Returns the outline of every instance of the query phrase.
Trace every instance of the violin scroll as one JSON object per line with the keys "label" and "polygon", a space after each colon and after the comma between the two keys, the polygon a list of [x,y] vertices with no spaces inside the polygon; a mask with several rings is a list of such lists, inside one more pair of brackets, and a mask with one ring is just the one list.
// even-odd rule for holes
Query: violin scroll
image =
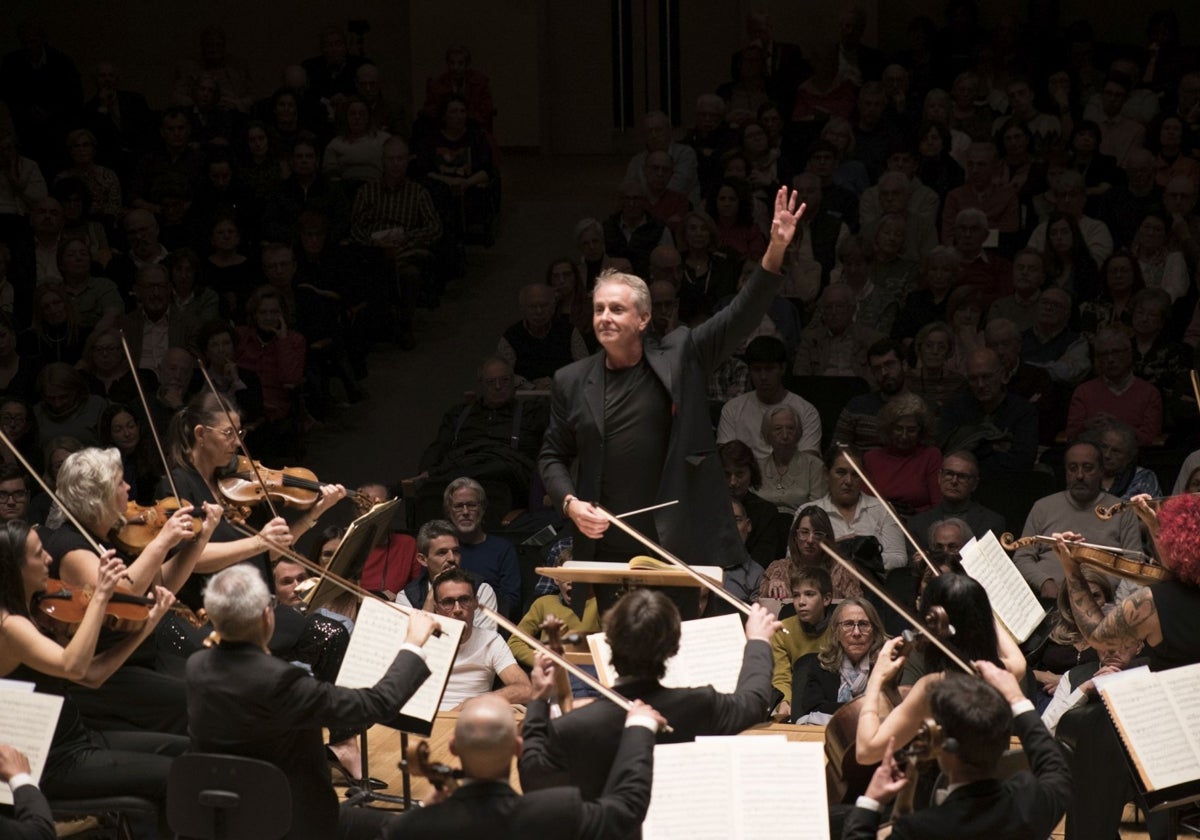
{"label": "violin scroll", "polygon": [[400,764],[401,769],[407,768],[412,775],[427,778],[438,792],[451,793],[457,788],[459,780],[463,778],[463,771],[459,768],[454,768],[446,764],[431,761],[429,743],[425,740],[419,740],[409,746]]}

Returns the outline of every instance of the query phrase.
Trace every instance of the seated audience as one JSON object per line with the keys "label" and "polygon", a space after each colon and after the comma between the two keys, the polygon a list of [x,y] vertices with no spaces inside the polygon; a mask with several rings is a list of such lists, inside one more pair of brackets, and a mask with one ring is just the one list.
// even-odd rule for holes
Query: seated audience
{"label": "seated audience", "polygon": [[[1112,237],[1106,225],[1102,221],[1083,214],[1086,198],[1084,176],[1076,171],[1065,171],[1052,182],[1054,206],[1057,212],[1074,221],[1093,260],[1098,267],[1113,251]],[[1049,243],[1048,222],[1043,220],[1033,231],[1027,243],[1028,247],[1045,252]]]}
{"label": "seated audience", "polygon": [[957,393],[965,387],[966,379],[960,372],[949,369],[951,354],[955,351],[953,331],[948,323],[932,320],[919,330],[913,344],[917,364],[906,372],[906,389],[924,400],[929,408],[936,413]]}
{"label": "seated audience", "polygon": [[488,498],[482,485],[470,478],[459,478],[450,482],[443,493],[443,508],[446,518],[454,526],[460,549],[460,567],[473,574],[482,583],[489,584],[497,594],[499,611],[512,619],[520,605],[520,574],[515,547],[506,539],[484,532],[483,520],[488,504]]}
{"label": "seated audience", "polygon": [[816,652],[827,635],[826,630],[830,623],[828,614],[832,600],[832,585],[829,574],[823,567],[809,566],[797,569],[789,575],[791,599],[796,614],[782,621],[783,632],[776,635],[772,641],[773,668],[772,683],[774,690],[772,697],[776,714],[787,716],[789,720],[794,716],[792,710],[792,676],[798,660],[805,655]]}
{"label": "seated audience", "polygon": [[523,319],[507,327],[500,339],[496,353],[512,366],[514,373],[533,388],[548,389],[555,370],[587,355],[587,348],[582,337],[567,318],[556,314],[554,289],[544,284],[532,283],[522,286],[518,297]]}
{"label": "seated audience", "polygon": [[152,370],[158,367],[170,347],[188,348],[193,346],[199,322],[193,322],[186,312],[173,306],[171,287],[166,266],[161,264],[149,264],[138,269],[134,289],[138,303],[135,309],[116,319],[115,327],[126,336],[131,354],[138,367]]}
{"label": "seated audience", "polygon": [[914,394],[900,394],[887,402],[880,410],[878,420],[882,446],[867,451],[863,457],[864,470],[877,490],[898,514],[905,516],[922,512],[941,501],[941,494],[937,478],[942,458],[938,448],[927,443],[934,438],[934,419],[924,401]]}
{"label": "seated audience", "polygon": [[730,400],[722,408],[717,434],[718,445],[737,439],[750,446],[759,460],[771,455],[771,448],[761,433],[764,415],[773,408],[784,406],[791,407],[801,419],[796,431],[799,436],[796,446],[800,451],[819,452],[822,431],[820,417],[815,407],[800,396],[787,390],[782,381],[787,367],[786,349],[783,342],[774,337],[761,335],[750,341],[742,358],[749,367],[753,391]]}
{"label": "seated audience", "polygon": [[[1070,594],[1067,587],[1062,587],[1056,599],[1056,605],[1049,615],[1050,626],[1048,635],[1039,648],[1031,652],[1028,662],[1030,675],[1036,686],[1033,699],[1039,712],[1044,712],[1056,694],[1062,675],[1075,666],[1096,661],[1097,653],[1087,637],[1081,632],[1075,620],[1069,601]],[[1089,590],[1089,595],[1100,609],[1113,605],[1114,589],[1112,579],[1097,570],[1088,568],[1083,571]]]}
{"label": "seated audience", "polygon": [[[1080,441],[1068,447],[1064,459],[1067,489],[1038,500],[1029,511],[1021,536],[1074,532],[1081,534],[1090,543],[1117,547],[1138,553],[1143,546],[1136,516],[1131,510],[1123,510],[1110,519],[1103,520],[1094,515],[1097,505],[1113,505],[1121,499],[1102,490],[1103,455],[1097,444]],[[1036,594],[1045,599],[1056,598],[1063,581],[1063,569],[1052,545],[1035,544],[1018,549],[1013,556],[1013,563]]]}
{"label": "seated audience", "polygon": [[846,598],[833,609],[828,629],[817,650],[800,656],[793,665],[791,715],[789,722],[800,724],[825,725],[839,708],[864,693],[869,672],[887,636],[882,621],[873,605],[863,598]]}
{"label": "seated audience", "polygon": [[698,206],[701,198],[698,176],[698,163],[696,153],[689,144],[674,142],[670,118],[662,111],[651,111],[644,116],[641,127],[645,148],[632,157],[626,169],[625,179],[635,181],[645,186],[644,177],[647,157],[654,152],[666,152],[673,161],[672,174],[668,183],[668,188],[683,195],[694,206]]}
{"label": "seated audience", "polygon": [[1055,734],[1059,722],[1064,714],[1098,700],[1099,693],[1094,680],[1098,677],[1117,673],[1133,666],[1144,645],[1140,643],[1101,645],[1096,652],[1096,658],[1092,661],[1078,664],[1063,673],[1056,684],[1053,697],[1042,712],[1042,722],[1051,734]]}
{"label": "seated audience", "polygon": [[836,541],[848,536],[874,537],[881,545],[883,568],[888,571],[906,566],[907,560],[903,535],[880,501],[864,493],[862,480],[850,461],[851,457],[861,468],[862,456],[856,447],[834,445],[829,448],[824,457],[827,473],[828,494],[813,503],[828,513],[833,526],[833,535]]}
{"label": "seated audience", "polygon": [[961,258],[956,250],[950,246],[938,245],[923,252],[917,287],[904,298],[894,323],[891,336],[896,339],[910,340],[918,334],[924,326],[934,322],[945,322],[947,315],[946,309],[950,295],[957,284],[961,273]]}
{"label": "seated audience", "polygon": [[[537,597],[518,623],[518,627],[526,634],[545,642],[548,637],[547,625],[557,619],[561,634],[577,634],[584,636],[601,631],[596,599],[592,596],[586,600],[582,616],[576,614],[570,603],[570,593],[573,585],[571,581],[561,581],[558,585],[558,591]],[[510,635],[508,645],[514,657],[523,667],[533,669],[536,650],[516,635]],[[573,693],[582,687],[587,693],[595,690],[586,688],[574,675],[570,675]]]}
{"label": "seated audience", "polygon": [[761,437],[771,448],[770,454],[760,459],[760,470],[764,481],[758,492],[759,496],[777,505],[780,512],[791,514],[800,506],[826,493],[824,469],[821,459],[811,451],[799,449],[803,422],[795,408],[786,404],[766,409],[761,426]]}
{"label": "seated audience", "polygon": [[867,361],[876,390],[852,397],[839,414],[834,434],[834,441],[864,449],[881,445],[878,422],[878,416],[887,402],[906,391],[906,382],[899,342],[888,339],[881,339],[871,344],[867,352]]}
{"label": "seated audience", "polygon": [[29,521],[28,511],[30,498],[28,473],[23,466],[17,463],[1,463],[0,468],[0,523],[7,523],[16,520]]}
{"label": "seated audience", "polygon": [[618,191],[619,206],[617,211],[606,219],[603,225],[604,239],[604,253],[627,260],[631,265],[635,274],[643,277],[648,276],[650,265],[650,253],[659,245],[673,245],[670,230],[648,213],[649,201],[645,186],[638,180],[627,179],[620,184]]}
{"label": "seated audience", "polygon": [[965,522],[970,530],[970,535],[981,537],[990,530],[997,538],[1006,531],[1003,516],[971,499],[979,484],[979,468],[974,455],[967,451],[961,450],[947,454],[942,460],[938,478],[941,500],[930,508],[909,518],[908,525],[910,531],[924,550],[934,549],[928,539],[928,533],[935,525],[949,519]]}
{"label": "seated audience", "polygon": [[1074,385],[1083,379],[1091,368],[1087,340],[1070,327],[1072,312],[1072,299],[1068,293],[1057,287],[1045,288],[1039,299],[1033,326],[1022,333],[1021,356],[1025,362],[1045,369],[1055,383]]}
{"label": "seated audience", "polygon": [[575,227],[574,240],[580,252],[580,270],[585,279],[585,290],[590,291],[595,284],[596,278],[607,269],[623,272],[633,272],[632,261],[621,256],[608,254],[605,227],[596,219],[586,218],[579,221]]}
{"label": "seated audience", "polygon": [[1114,418],[1099,415],[1089,419],[1079,438],[1099,446],[1103,456],[1103,473],[1100,486],[1103,490],[1125,501],[1140,493],[1157,498],[1160,494],[1160,486],[1155,471],[1137,465],[1139,450],[1135,431],[1128,425]]}
{"label": "seated audience", "polygon": [[1033,326],[1037,304],[1046,275],[1045,261],[1041,253],[1029,248],[1021,249],[1013,258],[1011,283],[1012,294],[1004,296],[994,301],[988,309],[987,318],[989,323],[998,318],[1005,318],[1017,326],[1018,330],[1028,329]]}
{"label": "seated audience", "polygon": [[484,629],[474,625],[479,605],[476,580],[473,575],[454,566],[441,572],[433,581],[431,595],[436,613],[463,621],[466,625],[440,705],[441,710],[460,710],[467,700],[491,692],[496,679],[504,685],[494,693],[507,704],[526,703],[532,695],[529,679],[495,629]]}
{"label": "seated audience", "polygon": [[821,549],[822,545],[834,546],[833,527],[826,511],[812,503],[799,509],[792,521],[789,533],[787,552],[785,557],[772,562],[763,573],[757,599],[769,598],[779,600],[787,600],[790,596],[790,575],[797,569],[807,566],[820,566],[829,572],[832,582],[834,600],[862,595],[861,585],[855,577],[842,566],[834,561]]}
{"label": "seated audience", "polygon": [[[380,594],[388,600],[395,600],[398,594],[421,574],[421,567],[416,558],[417,546],[415,538],[406,533],[386,529],[381,534],[378,542],[372,547],[363,564],[359,582],[363,588]],[[389,501],[389,494],[384,484],[370,483],[359,487],[358,491],[376,505]]]}
{"label": "seated audience", "polygon": [[1162,433],[1163,415],[1162,397],[1157,388],[1134,375],[1132,343],[1126,333],[1109,328],[1098,333],[1093,345],[1094,349],[1096,377],[1079,385],[1072,394],[1066,429],[1068,439],[1077,436],[1089,418],[1102,415],[1114,418],[1130,426],[1136,434],[1138,444],[1144,446],[1157,442]]}
{"label": "seated audience", "polygon": [[1023,398],[1006,390],[1000,358],[995,351],[987,348],[974,351],[966,360],[968,390],[960,392],[946,404],[940,418],[942,430],[940,448],[947,452],[963,449],[971,452],[978,462],[981,476],[985,480],[1028,470],[1033,466],[1038,444],[1038,418],[1035,409]]}
{"label": "seated audience", "polygon": [[[411,606],[433,612],[436,607],[431,582],[443,572],[453,568],[459,568],[461,563],[461,548],[455,528],[448,520],[436,519],[425,522],[417,532],[415,558],[419,567],[419,574],[396,595],[395,601],[404,606]],[[478,603],[495,610],[497,601],[494,589],[484,581],[475,586]],[[495,622],[481,612],[474,612],[474,621],[481,629],[495,629]]]}
{"label": "seated audience", "polygon": [[263,397],[263,414],[268,423],[277,424],[292,416],[294,404],[292,394],[303,381],[306,346],[305,337],[288,328],[284,300],[279,291],[270,286],[260,286],[247,302],[247,322],[238,328],[237,364],[256,374],[260,381]]}
{"label": "seated audience", "polygon": [[758,462],[749,446],[739,440],[733,440],[719,446],[719,455],[726,476],[730,498],[741,503],[751,522],[752,527],[749,537],[744,540],[748,553],[759,565],[764,567],[783,554],[786,541],[787,516],[779,512],[776,506],[759,496],[753,491],[761,486],[762,478]]}
{"label": "seated audience", "polygon": [[809,326],[802,334],[793,366],[793,374],[804,376],[855,376],[866,378],[869,369],[868,348],[884,337],[881,332],[855,321],[855,294],[846,284],[832,284],[826,288],[820,299],[820,321]]}

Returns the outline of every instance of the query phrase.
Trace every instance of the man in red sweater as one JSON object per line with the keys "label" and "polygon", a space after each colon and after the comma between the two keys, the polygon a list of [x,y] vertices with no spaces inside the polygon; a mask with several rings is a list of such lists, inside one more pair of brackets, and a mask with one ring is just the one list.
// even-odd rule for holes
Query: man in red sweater
{"label": "man in red sweater", "polygon": [[1162,398],[1157,388],[1148,382],[1133,375],[1133,359],[1131,342],[1128,336],[1118,330],[1106,329],[1098,333],[1093,344],[1094,366],[1098,376],[1079,385],[1072,394],[1066,432],[1068,438],[1075,438],[1093,416],[1104,414],[1114,417],[1129,425],[1136,433],[1139,445],[1150,445],[1161,435],[1163,416]]}

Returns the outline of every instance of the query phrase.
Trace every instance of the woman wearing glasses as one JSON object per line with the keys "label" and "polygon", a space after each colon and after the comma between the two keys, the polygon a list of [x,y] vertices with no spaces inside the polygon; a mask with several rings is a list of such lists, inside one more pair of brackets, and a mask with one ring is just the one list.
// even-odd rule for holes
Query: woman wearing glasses
{"label": "woman wearing glasses", "polygon": [[776,598],[784,601],[791,597],[790,576],[793,570],[806,566],[819,566],[830,572],[833,588],[833,600],[838,601],[844,598],[862,596],[861,586],[851,573],[846,571],[840,564],[834,564],[821,548],[822,543],[834,547],[833,527],[827,512],[814,504],[800,508],[793,520],[788,539],[787,556],[771,563],[764,572],[758,594],[759,598]]}
{"label": "woman wearing glasses", "polygon": [[[239,453],[239,437],[242,433],[241,420],[236,408],[226,407],[210,392],[202,392],[191,400],[172,420],[167,442],[172,477],[181,497],[195,504],[204,502],[218,503],[221,498],[216,481]],[[250,560],[258,567],[269,587],[274,585],[267,552],[267,542],[288,546],[313,527],[323,513],[345,497],[347,491],[340,485],[322,485],[320,497],[316,504],[291,524],[280,516],[257,524],[259,535],[248,538],[226,521],[220,521],[195,564],[195,572],[179,593],[180,600],[196,609],[201,606],[203,585],[209,576],[235,563]],[[160,495],[170,494],[170,488],[164,480],[159,487]]]}
{"label": "woman wearing glasses", "polygon": [[[63,511],[52,511],[48,525],[55,526],[56,518],[62,522],[44,534],[45,549],[50,557],[49,575],[74,587],[99,587],[104,558],[96,553],[95,544],[114,545],[114,532],[124,524],[130,488],[125,481],[121,455],[118,449],[85,448],[68,456],[58,472],[57,495]],[[158,655],[169,649],[181,654],[187,652],[166,632],[169,625],[160,625],[154,637],[131,653],[123,665],[99,688],[74,690],[75,700],[88,723],[106,729],[130,729],[184,733],[186,725],[186,703],[181,680],[171,674],[182,669],[182,660],[174,661]],[[204,523],[198,535],[193,537],[190,505],[175,513],[136,557],[116,552],[126,567],[120,584],[134,595],[145,595],[161,587],[173,593],[183,586],[219,519],[220,507],[211,504],[204,511]],[[103,651],[121,643],[126,633],[101,633],[99,649]],[[69,512],[85,530],[81,529],[62,512]]]}
{"label": "woman wearing glasses", "polygon": [[863,598],[846,598],[835,608],[825,637],[818,652],[807,654],[798,659],[793,668],[792,697],[793,723],[825,725],[838,708],[863,694],[866,690],[869,673],[886,638],[882,622],[874,606]]}

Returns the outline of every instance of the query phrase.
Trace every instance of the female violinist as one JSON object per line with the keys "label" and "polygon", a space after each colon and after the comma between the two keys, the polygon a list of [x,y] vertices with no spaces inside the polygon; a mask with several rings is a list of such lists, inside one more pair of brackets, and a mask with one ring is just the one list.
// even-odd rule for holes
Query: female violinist
{"label": "female violinist", "polygon": [[[886,751],[889,740],[894,738],[896,744],[906,744],[918,731],[923,721],[931,715],[929,701],[931,687],[942,679],[943,672],[954,666],[939,648],[929,645],[924,652],[924,674],[919,677],[897,707],[890,709],[883,696],[883,686],[901,673],[908,656],[892,657],[902,639],[894,638],[884,644],[869,676],[856,736],[856,757],[859,764],[866,765],[880,761]],[[930,581],[922,595],[921,614],[925,614],[934,606],[942,606],[955,632],[947,642],[966,661],[985,660],[1004,667],[1019,679],[1023,678],[1025,668],[1023,655],[1007,633],[998,630],[986,592],[976,581],[961,575],[945,573]]]}
{"label": "female violinist", "polygon": [[[33,619],[35,595],[45,589],[50,562],[38,534],[24,522],[14,521],[0,526],[0,677],[35,683],[39,692],[61,695],[64,701],[39,785],[49,798],[71,799],[121,795],[142,796],[157,803],[162,817],[167,777],[173,756],[181,754],[189,746],[186,737],[156,733],[111,731],[95,732],[85,727],[73,698],[66,690],[71,683],[96,687],[104,683],[150,635],[174,602],[171,592],[159,586],[154,592],[154,603],[141,630],[121,640],[100,654],[95,651],[111,595],[126,571],[124,564],[108,551],[97,565],[96,585],[73,638],[63,647],[44,635]],[[137,835],[155,837],[151,826]]]}
{"label": "female violinist", "polygon": [[[112,543],[128,509],[129,486],[124,480],[120,453],[115,449],[86,448],[69,456],[59,470],[57,489],[60,504],[87,530],[82,533],[69,518],[53,531],[46,532],[45,547],[52,559],[51,575],[73,586],[97,586],[98,557],[94,546]],[[182,659],[197,648],[199,641],[174,622],[163,625],[153,640],[130,656],[124,665],[101,689],[75,692],[84,718],[106,728],[138,729],[183,733],[186,728],[186,700],[178,674],[182,672]],[[193,538],[192,508],[187,505],[165,520],[161,529],[135,558],[117,554],[127,565],[122,582],[133,595],[141,595],[158,585],[173,593],[183,587],[219,520],[222,508],[208,504],[200,532]],[[101,644],[102,650],[118,642],[120,634],[104,635]],[[185,539],[188,543],[172,554]]]}
{"label": "female violinist", "polygon": [[[229,410],[210,392],[201,392],[173,417],[167,443],[172,476],[180,495],[195,504],[206,502],[215,503],[220,497],[217,483],[220,473],[238,456],[241,421],[236,410]],[[244,537],[228,522],[218,524],[212,538],[200,553],[193,576],[180,594],[180,599],[194,608],[200,607],[202,585],[208,576],[238,562],[253,560],[270,586],[273,578],[267,555],[267,540],[287,547],[314,526],[322,514],[347,495],[342,485],[321,485],[318,500],[307,512],[290,525],[281,517],[275,517],[261,526],[257,537]],[[167,489],[160,484],[160,492]]]}

